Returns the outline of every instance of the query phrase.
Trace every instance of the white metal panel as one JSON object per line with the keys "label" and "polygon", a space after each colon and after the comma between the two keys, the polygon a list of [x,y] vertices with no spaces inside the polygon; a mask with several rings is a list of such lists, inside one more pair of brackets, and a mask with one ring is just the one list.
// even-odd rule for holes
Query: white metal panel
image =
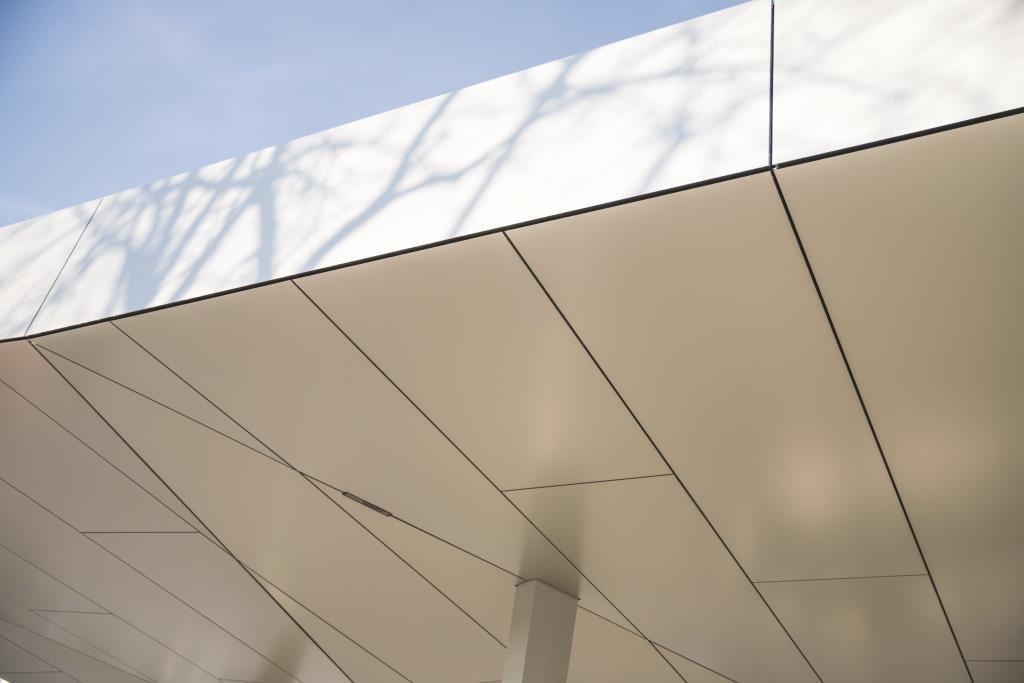
{"label": "white metal panel", "polygon": [[516,584],[524,580],[394,518],[384,516],[348,499],[329,487],[319,486],[329,495],[365,526],[378,538],[456,602],[490,633],[507,646]]}
{"label": "white metal panel", "polygon": [[619,683],[625,681],[634,681],[648,683],[677,683],[681,680],[649,642],[635,634],[582,609],[577,614],[569,666],[568,683]]}
{"label": "white metal panel", "polygon": [[859,683],[865,681],[876,683],[967,683],[969,679],[927,576],[785,582],[761,584],[760,589],[824,680],[837,683]]}
{"label": "white metal panel", "polygon": [[1024,363],[1019,349],[1024,348],[1024,271],[1019,260],[1024,251],[1024,198],[1020,181],[1024,171],[1024,115],[1012,117],[782,170],[780,179],[901,492],[958,637],[968,659],[1024,659],[1024,495],[1024,419]]}
{"label": "white metal panel", "polygon": [[382,660],[375,654],[302,605],[273,585],[264,581],[267,590],[279,601],[330,656],[353,682],[370,681],[385,683],[398,683],[411,680]]}
{"label": "white metal panel", "polygon": [[917,573],[923,568],[769,175],[761,174],[617,207],[508,233],[708,516],[755,580]]}
{"label": "white metal panel", "polygon": [[[69,673],[82,683],[151,683],[151,679],[122,671],[123,664],[116,668],[105,661],[86,653],[88,649],[96,649],[86,643],[85,649],[73,648],[7,622],[0,620],[0,633],[4,638],[36,653],[63,671]],[[65,637],[81,641],[74,635],[61,630]],[[52,623],[50,628],[57,629]]]}
{"label": "white metal panel", "polygon": [[1024,5],[1015,0],[898,0],[778,0],[775,4],[774,111],[774,162],[794,159],[1024,106],[1024,54],[1018,45],[1024,30]]}
{"label": "white metal panel", "polygon": [[664,647],[657,646],[659,650],[684,679],[688,683],[728,683],[731,679],[726,678],[707,668]]}
{"label": "white metal panel", "polygon": [[23,672],[39,672],[54,671],[54,666],[47,663],[20,646],[0,636],[0,674]]}
{"label": "white metal panel", "polygon": [[128,191],[108,197],[32,330],[41,331],[393,251],[763,165],[767,156],[769,2],[757,0],[679,24]]}
{"label": "white metal panel", "polygon": [[[64,671],[70,671],[84,680],[94,675],[104,682],[138,681],[144,678],[142,674],[40,616],[43,612],[36,613],[4,596],[0,596],[0,635],[36,653]],[[109,671],[112,666],[116,671]]]}
{"label": "white metal panel", "polygon": [[338,670],[251,577],[230,556],[208,539],[198,534],[105,534],[95,537],[102,545],[268,658],[267,675],[261,678],[261,683],[270,683],[271,677],[279,679],[284,674],[303,683],[323,683],[343,680]]}
{"label": "white metal panel", "polygon": [[25,334],[30,322],[36,314],[97,205],[98,200],[94,200],[39,217],[0,228],[0,338],[16,337]]}
{"label": "white metal panel", "polygon": [[661,477],[518,491],[510,495],[539,526],[647,637],[739,680],[790,683],[815,680],[814,675],[768,609],[673,478]]}
{"label": "white metal panel", "polygon": [[222,629],[171,595],[97,544],[48,512],[7,484],[0,481],[0,542],[55,577],[80,591],[97,604],[189,660],[220,677],[245,680],[266,668],[266,660]]}
{"label": "white metal panel", "polygon": [[141,671],[159,683],[218,683],[218,678],[111,614],[100,615],[64,612],[47,614],[46,618],[81,638],[113,654],[133,667]]}
{"label": "white metal panel", "polygon": [[497,485],[504,489],[667,473],[665,465],[558,314],[503,235],[493,235],[298,280],[299,284],[366,353],[431,416]]}
{"label": "white metal panel", "polygon": [[4,678],[10,683],[77,683],[75,679],[63,673],[21,673],[19,674],[4,674]]}
{"label": "white metal panel", "polygon": [[48,610],[93,611],[104,611],[83,596],[30,564],[5,548],[0,547],[0,574],[3,578],[3,583],[0,587],[0,593],[16,596],[19,602],[29,609]]}
{"label": "white metal panel", "polygon": [[1020,683],[1024,678],[1024,660],[1019,661],[972,661],[968,663],[975,683]]}
{"label": "white metal panel", "polygon": [[581,604],[613,620],[621,618],[554,547],[497,491],[471,460],[463,455],[375,368],[293,284],[287,282],[121,320],[125,330],[294,466],[338,488],[355,494],[522,577],[539,578],[564,591],[581,597]]}
{"label": "white metal panel", "polygon": [[115,381],[134,387],[143,386],[148,397],[211,427],[251,449],[273,458],[266,448],[166,368],[161,366],[114,324],[102,324],[68,331],[33,342],[38,346],[61,355]]}
{"label": "white metal panel", "polygon": [[[160,473],[170,486],[189,501],[194,511],[242,561],[304,604],[317,605],[318,612],[395,666],[421,681],[487,680],[500,674],[503,647],[295,471],[253,452],[92,373],[57,358],[56,363]],[[254,675],[220,673],[229,663],[237,669],[247,663],[244,658],[223,652],[225,663],[216,670],[223,677],[250,681]]]}
{"label": "white metal panel", "polygon": [[45,360],[27,340],[0,344],[0,380],[18,393],[82,442],[85,447],[91,450],[97,459],[102,460],[144,489],[189,524],[203,532],[202,527],[185,507],[147,467],[124,444],[102,419]]}
{"label": "white metal panel", "polygon": [[192,530],[187,524],[134,484],[99,459],[79,442],[9,388],[0,383],[0,432],[4,435],[0,447],[0,476],[81,531],[175,531]]}

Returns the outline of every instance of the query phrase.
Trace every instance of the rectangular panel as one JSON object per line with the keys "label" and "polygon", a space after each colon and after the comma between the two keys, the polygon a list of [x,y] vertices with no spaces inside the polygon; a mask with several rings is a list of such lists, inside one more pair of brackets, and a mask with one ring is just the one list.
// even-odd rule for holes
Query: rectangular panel
{"label": "rectangular panel", "polygon": [[0,228],[0,339],[25,335],[29,325],[54,282],[97,205],[98,200],[94,200],[39,217]]}
{"label": "rectangular panel", "polygon": [[674,468],[754,580],[918,573],[923,568],[770,177],[762,174],[634,203],[508,233]]}
{"label": "rectangular panel", "polygon": [[[568,593],[580,596],[583,605],[612,619],[619,618],[611,607],[493,486],[477,467],[410,403],[292,283],[287,282],[132,317],[121,322],[125,330],[239,422],[255,432],[276,453],[296,467],[341,490],[351,492],[522,577],[539,578]],[[107,358],[104,371],[145,393],[158,390],[154,383],[134,384],[147,374],[130,372],[113,358]]]}
{"label": "rectangular panel", "polygon": [[[300,601],[311,606],[398,669],[421,681],[490,680],[500,669],[504,649],[438,591],[421,578],[298,473],[75,366],[57,358],[57,364],[182,496],[188,500],[196,513],[241,560]],[[220,677],[256,681],[254,672],[247,675],[222,673]],[[221,672],[228,664],[240,665],[236,656],[216,669]]]}
{"label": "rectangular panel", "polygon": [[217,678],[111,614],[100,615],[75,613],[49,613],[46,618],[88,642],[107,651],[160,683],[217,683]]}
{"label": "rectangular panel", "polygon": [[1024,172],[1024,116],[1017,116],[781,170],[780,179],[818,277],[953,626],[968,659],[1024,659],[1024,476],[1024,365],[1020,351],[1024,346],[1024,273],[1020,258],[1024,251],[1024,200],[1020,180]]}
{"label": "rectangular panel", "polygon": [[832,683],[859,683],[866,681],[881,683],[967,683],[969,679],[927,576],[784,582],[759,585],[764,595],[824,679]]}
{"label": "rectangular panel", "polygon": [[103,546],[226,629],[267,658],[265,675],[259,683],[268,683],[283,676],[307,683],[325,683],[343,680],[339,672],[259,585],[224,551],[200,534],[103,534],[95,538]]}
{"label": "rectangular panel", "polygon": [[1024,6],[1014,0],[901,0],[895,3],[884,0],[777,0],[775,8],[774,103],[774,161],[779,162],[900,135],[1024,105],[1024,81],[1018,76],[1024,68],[1024,56],[1018,42],[1024,31]]}
{"label": "rectangular panel", "polygon": [[629,39],[108,197],[32,331],[41,331],[415,246],[764,165],[767,157],[769,2],[758,0]]}
{"label": "rectangular panel", "polygon": [[318,275],[296,281],[348,335],[451,436],[499,487],[506,489],[668,473],[664,464],[502,234],[494,235]]}
{"label": "rectangular panel", "polygon": [[634,622],[644,635],[739,680],[787,683],[815,680],[812,672],[674,478],[665,477],[518,491],[510,496],[607,596]]}

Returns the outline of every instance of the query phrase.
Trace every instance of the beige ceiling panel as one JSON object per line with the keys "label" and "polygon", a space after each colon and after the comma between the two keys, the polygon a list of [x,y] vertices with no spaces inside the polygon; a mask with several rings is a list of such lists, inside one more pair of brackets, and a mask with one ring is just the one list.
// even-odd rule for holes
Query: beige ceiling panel
{"label": "beige ceiling panel", "polygon": [[52,623],[30,613],[25,618],[15,617],[22,625],[13,622],[9,614],[12,603],[0,599],[0,636],[31,651],[63,671],[69,673],[82,683],[156,683],[148,678]]}
{"label": "beige ceiling panel", "polygon": [[75,679],[63,673],[21,673],[19,674],[4,674],[4,678],[11,683],[77,683]]}
{"label": "beige ceiling panel", "polygon": [[0,433],[4,434],[0,447],[0,476],[80,530],[104,530],[169,531],[192,530],[185,522],[103,461],[7,386],[0,384]]}
{"label": "beige ceiling panel", "polygon": [[197,534],[105,534],[95,537],[99,543],[246,643],[266,658],[268,674],[260,678],[262,683],[270,683],[269,674],[279,681],[282,675],[307,683],[331,683],[343,680],[338,670],[236,561],[206,538]]}
{"label": "beige ceiling panel", "polygon": [[[24,558],[85,595],[97,605],[111,612],[186,658],[222,677],[244,680],[266,668],[266,660],[227,632],[141,574],[85,535],[78,532],[5,483],[0,482],[0,542]],[[170,444],[170,438],[164,434],[158,436]],[[122,661],[113,651],[105,650]],[[39,613],[49,618],[53,613]]]}
{"label": "beige ceiling panel", "polygon": [[1024,115],[1016,116],[782,170],[780,179],[843,342],[952,623],[968,659],[1024,659],[1024,457],[1024,356],[1024,268],[1020,267],[1024,246]]}
{"label": "beige ceiling panel", "polygon": [[133,454],[104,422],[27,341],[0,343],[0,379],[85,444],[99,460],[103,460],[143,488],[192,526],[202,529],[187,510],[144,464]]}
{"label": "beige ceiling panel", "polygon": [[769,175],[760,174],[508,232],[510,236],[749,573],[759,580],[921,572],[921,564]]}
{"label": "beige ceiling panel", "polygon": [[728,683],[732,680],[722,676],[695,662],[661,646],[657,646],[659,650],[671,664],[683,677],[687,683]]}
{"label": "beige ceiling panel", "polygon": [[329,487],[317,484],[329,495],[390,548],[457,603],[498,640],[507,645],[515,594],[515,587],[522,579],[391,517],[384,516],[348,499]]}
{"label": "beige ceiling panel", "polygon": [[38,672],[53,671],[55,667],[40,659],[24,648],[0,636],[0,674],[20,672]]}
{"label": "beige ceiling panel", "polygon": [[266,448],[166,368],[153,360],[147,352],[121,331],[124,326],[122,320],[115,323],[104,323],[68,331],[38,339],[34,343],[67,358],[111,379],[126,385],[167,406],[221,432],[254,450],[273,457]]}
{"label": "beige ceiling panel", "polygon": [[1020,683],[1024,678],[1024,660],[1017,661],[972,661],[968,663],[975,683]]}
{"label": "beige ceiling panel", "polygon": [[351,639],[333,626],[269,583],[264,581],[266,588],[292,615],[310,635],[330,656],[353,682],[399,683],[411,680],[382,660],[376,655]]}
{"label": "beige ceiling panel", "polygon": [[112,654],[145,674],[159,683],[219,683],[216,677],[112,614],[101,615],[76,613],[49,613],[45,617],[86,641]]}
{"label": "beige ceiling panel", "polygon": [[565,591],[580,596],[583,605],[611,619],[622,619],[556,550],[488,481],[486,477],[436,430],[289,281],[262,288],[141,315],[120,322],[129,333],[293,465],[342,490],[349,491],[524,578],[539,578]]}
{"label": "beige ceiling panel", "polygon": [[505,489],[658,474],[669,471],[503,236],[497,234],[309,277],[296,281],[345,331],[435,421],[499,487]]}
{"label": "beige ceiling panel", "polygon": [[[303,603],[316,606],[318,612],[397,667],[409,671],[417,681],[485,680],[500,674],[504,650],[501,645],[395,556],[299,474],[270,459],[256,456],[247,448],[59,358],[55,362],[157,470],[173,489],[185,498],[196,513],[241,560]],[[222,674],[226,678],[255,681],[254,675]]]}
{"label": "beige ceiling panel", "polygon": [[14,598],[28,609],[102,612],[103,610],[83,596],[4,548],[0,547],[0,594]]}
{"label": "beige ceiling panel", "polygon": [[680,678],[665,661],[648,641],[635,634],[584,610],[579,610],[576,617],[569,668],[568,683],[620,683],[626,681],[634,681],[646,683],[680,683]]}
{"label": "beige ceiling panel", "polygon": [[588,575],[646,636],[739,680],[788,683],[815,681],[813,673],[673,477],[653,478],[519,491],[511,494],[514,500],[567,555]]}
{"label": "beige ceiling panel", "polygon": [[760,585],[762,592],[824,679],[830,683],[947,683],[967,683],[969,679],[927,576],[786,582]]}

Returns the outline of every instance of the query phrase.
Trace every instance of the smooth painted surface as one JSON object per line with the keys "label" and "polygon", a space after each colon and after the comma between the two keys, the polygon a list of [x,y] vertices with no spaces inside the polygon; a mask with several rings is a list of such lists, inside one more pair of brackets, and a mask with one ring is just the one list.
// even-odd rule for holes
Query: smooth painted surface
{"label": "smooth painted surface", "polygon": [[[485,477],[471,453],[459,452],[293,284],[288,282],[122,320],[124,329],[292,465],[340,490],[351,492],[440,537],[522,577],[539,577],[564,591],[581,596],[581,604],[613,620],[620,620],[615,611]],[[133,381],[113,356],[98,370]],[[146,395],[150,391],[148,382],[131,386]]]}
{"label": "smooth painted surface", "polygon": [[237,637],[267,660],[268,671],[262,681],[268,683],[270,676],[279,680],[293,680],[305,683],[332,683],[338,680],[338,670],[309,639],[267,595],[256,580],[250,576],[224,551],[200,534],[127,534],[98,534],[97,541],[127,563],[137,568],[160,585]]}
{"label": "smooth painted surface", "polygon": [[565,683],[568,674],[578,599],[535,579],[518,584],[515,590],[515,598],[501,683]]}
{"label": "smooth painted surface", "polygon": [[647,683],[679,683],[679,677],[657,652],[651,644],[637,635],[582,609],[577,613],[571,652],[568,676],[568,683],[618,683],[622,681],[643,681]]}
{"label": "smooth painted surface", "polygon": [[87,599],[5,548],[0,548],[0,576],[4,576],[4,583],[0,590],[6,596],[14,595],[27,609],[42,610],[104,611]]}
{"label": "smooth painted surface", "polygon": [[810,578],[920,572],[921,565],[769,175],[762,174],[508,233],[675,470],[755,580]]}
{"label": "smooth painted surface", "polygon": [[678,484],[670,477],[516,491],[510,496],[606,595],[650,638],[738,680],[782,681],[814,681],[814,675]]}
{"label": "smooth painted surface", "polygon": [[33,333],[445,239],[763,165],[767,143],[769,3],[758,0],[637,37],[107,197],[32,329]]}
{"label": "smooth painted surface", "polygon": [[299,284],[363,350],[433,418],[500,488],[505,489],[667,473],[667,468],[564,323],[503,235],[493,235],[296,280]]}
{"label": "smooth painted surface", "polygon": [[7,386],[0,385],[0,431],[4,432],[5,450],[0,463],[0,476],[79,531],[192,531],[191,527],[113,468],[95,466],[95,455],[68,433]]}
{"label": "smooth painted surface", "polygon": [[0,228],[0,339],[24,335],[80,236],[97,204],[95,200],[53,213]]}
{"label": "smooth painted surface", "polygon": [[1020,533],[1024,510],[1024,420],[1020,419],[1024,396],[1024,317],[1021,305],[1024,277],[1019,258],[1024,251],[1024,195],[1020,190],[1024,161],[1024,116],[1017,116],[781,171],[781,182],[889,460],[952,622],[968,659],[1024,659],[1024,534]]}
{"label": "smooth painted surface", "polygon": [[773,160],[777,163],[1024,106],[1024,81],[1018,76],[1024,68],[1024,54],[1018,45],[1024,30],[1024,5],[1015,0],[897,0],[777,0],[775,4],[774,141]]}
{"label": "smooth painted surface", "polygon": [[[400,671],[422,681],[492,680],[499,675],[504,651],[500,644],[314,487],[298,473],[94,375],[63,361],[57,364],[82,391],[101,408],[171,486],[190,501],[195,512],[240,560],[304,604],[317,605],[318,613]],[[242,674],[223,675],[232,679],[247,680]]]}
{"label": "smooth painted surface", "polygon": [[937,683],[967,683],[969,679],[927,577],[910,577],[852,579],[761,584],[760,588],[773,608],[793,634],[824,680],[837,683],[899,683],[905,681],[929,681]]}

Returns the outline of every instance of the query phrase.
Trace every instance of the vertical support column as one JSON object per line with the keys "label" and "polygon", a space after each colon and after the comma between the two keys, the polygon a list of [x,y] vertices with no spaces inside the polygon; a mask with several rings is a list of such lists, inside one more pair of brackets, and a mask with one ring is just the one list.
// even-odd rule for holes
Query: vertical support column
{"label": "vertical support column", "polygon": [[578,598],[567,594],[538,580],[529,580],[517,586],[502,683],[566,683],[576,615]]}

